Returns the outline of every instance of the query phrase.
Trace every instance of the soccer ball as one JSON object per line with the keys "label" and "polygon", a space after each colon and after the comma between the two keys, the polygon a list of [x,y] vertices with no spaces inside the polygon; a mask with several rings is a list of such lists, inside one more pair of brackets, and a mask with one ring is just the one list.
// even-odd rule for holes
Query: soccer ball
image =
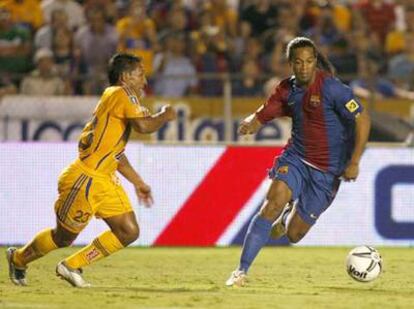
{"label": "soccer ball", "polygon": [[346,269],[349,275],[355,280],[361,282],[369,282],[374,280],[381,274],[382,268],[382,260],[381,256],[378,251],[374,248],[369,246],[358,246],[351,250],[347,256],[346,261]]}

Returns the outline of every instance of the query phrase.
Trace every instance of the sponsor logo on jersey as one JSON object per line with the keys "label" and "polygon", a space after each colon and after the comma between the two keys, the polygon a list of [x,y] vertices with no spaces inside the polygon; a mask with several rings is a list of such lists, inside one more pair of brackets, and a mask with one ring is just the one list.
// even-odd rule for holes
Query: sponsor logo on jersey
{"label": "sponsor logo on jersey", "polygon": [[139,103],[138,98],[134,95],[130,95],[129,97],[130,101],[134,104],[138,104]]}
{"label": "sponsor logo on jersey", "polygon": [[352,99],[346,103],[345,106],[349,112],[353,113],[354,112],[359,108],[359,104],[354,100]]}
{"label": "sponsor logo on jersey", "polygon": [[316,107],[320,105],[321,102],[320,97],[319,95],[311,95],[310,100],[310,104],[312,107]]}

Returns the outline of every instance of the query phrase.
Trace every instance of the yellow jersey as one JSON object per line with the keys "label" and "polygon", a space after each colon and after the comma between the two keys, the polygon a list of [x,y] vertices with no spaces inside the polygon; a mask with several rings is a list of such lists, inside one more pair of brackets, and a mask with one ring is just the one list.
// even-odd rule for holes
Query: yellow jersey
{"label": "yellow jersey", "polygon": [[78,145],[79,155],[79,159],[88,167],[100,173],[107,174],[111,174],[115,172],[118,166],[118,160],[123,153],[131,131],[131,125],[128,119],[144,117],[144,109],[141,105],[135,93],[129,87],[113,86],[106,88],[99,102],[96,107],[92,118],[85,126],[81,134]]}

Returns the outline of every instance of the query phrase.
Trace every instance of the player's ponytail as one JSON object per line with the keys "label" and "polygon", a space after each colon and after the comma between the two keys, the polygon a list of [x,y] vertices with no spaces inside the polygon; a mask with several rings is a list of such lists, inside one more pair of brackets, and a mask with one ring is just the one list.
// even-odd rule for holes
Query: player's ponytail
{"label": "player's ponytail", "polygon": [[286,49],[286,57],[289,61],[293,60],[294,51],[299,48],[309,47],[313,49],[317,59],[317,67],[335,76],[335,69],[331,63],[324,54],[322,54],[311,39],[304,37],[296,37],[289,42]]}

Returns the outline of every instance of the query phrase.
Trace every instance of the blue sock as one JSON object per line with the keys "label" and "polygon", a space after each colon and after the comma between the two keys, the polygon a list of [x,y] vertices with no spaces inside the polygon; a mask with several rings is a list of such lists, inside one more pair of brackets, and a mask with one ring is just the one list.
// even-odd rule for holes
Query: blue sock
{"label": "blue sock", "polygon": [[249,227],[246,234],[243,246],[239,269],[247,272],[250,266],[260,250],[268,241],[272,225],[273,222],[266,219],[262,218],[258,214],[253,217],[250,223]]}

